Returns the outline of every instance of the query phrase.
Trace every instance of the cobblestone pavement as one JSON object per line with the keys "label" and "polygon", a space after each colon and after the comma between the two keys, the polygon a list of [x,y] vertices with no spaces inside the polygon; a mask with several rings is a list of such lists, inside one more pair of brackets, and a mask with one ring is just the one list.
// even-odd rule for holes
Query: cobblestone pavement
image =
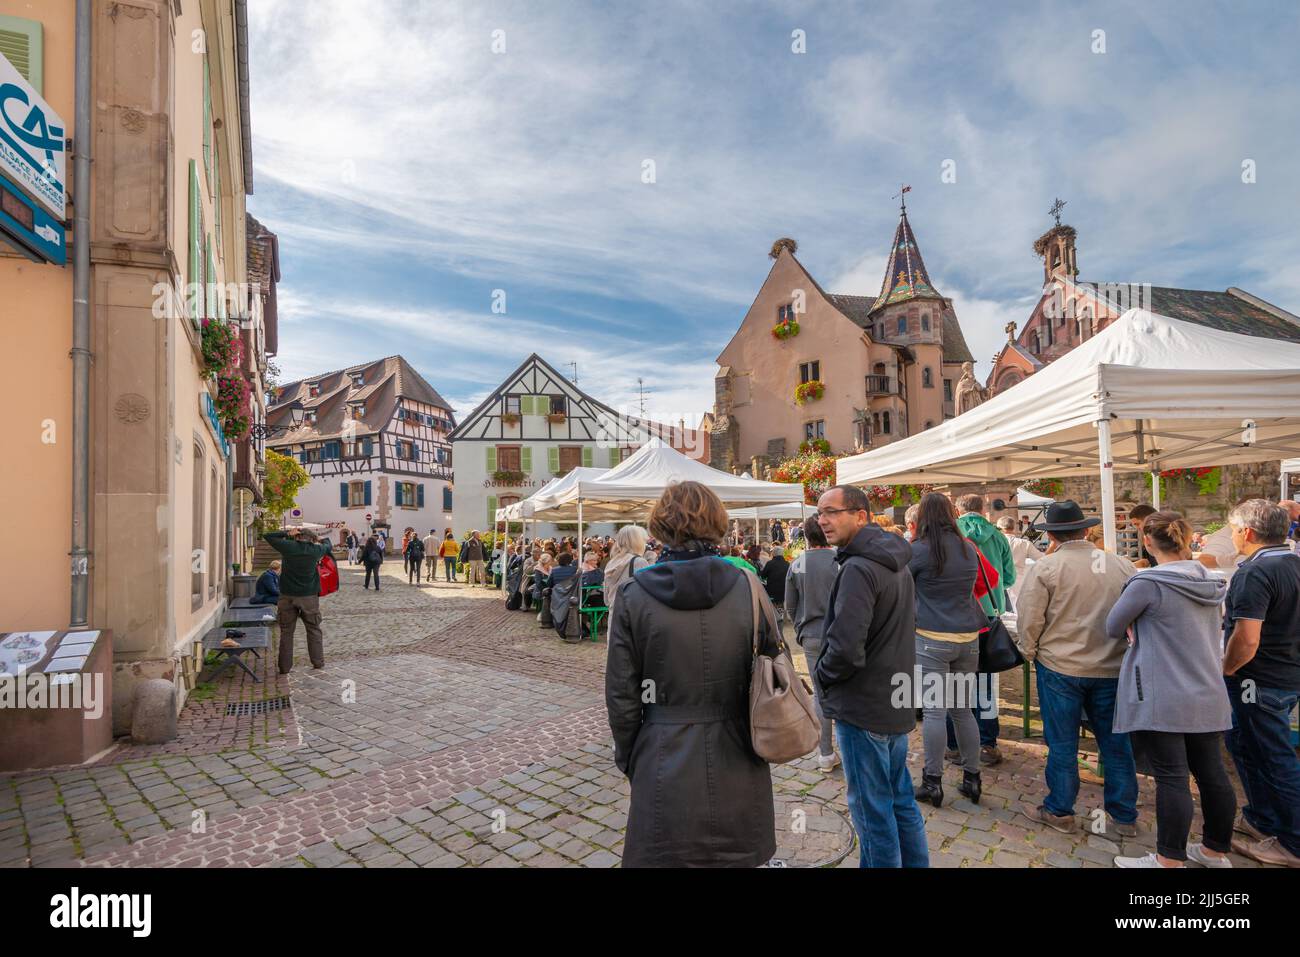
{"label": "cobblestone pavement", "polygon": [[[229,672],[185,707],[179,738],[162,747],[120,746],[94,765],[0,777],[0,866],[122,865],[330,867],[390,866],[611,867],[619,863],[628,804],[627,784],[614,766],[603,704],[604,643],[564,644],[522,612],[509,612],[491,589],[441,582],[409,586],[391,562],[379,592],[363,590],[360,571],[342,566],[342,591],[324,601],[327,667],[311,670],[300,630],[293,673],[277,677],[272,654],[258,664],[261,685]],[[978,807],[958,797],[959,769],[946,769],[944,807],[923,806],[933,867],[1109,867],[1116,853],[1142,854],[1154,848],[1154,784],[1142,777],[1139,836],[1121,843],[1107,820],[1089,813],[1101,806],[1100,785],[1084,782],[1078,799],[1079,820],[1096,828],[1063,835],[1018,815],[1019,805],[1042,800],[1044,745],[1021,737],[1018,690],[1006,685],[1002,765],[984,770],[984,798]],[[773,768],[778,846],[776,865],[856,867],[857,851],[845,804],[843,774],[819,772],[812,757]],[[919,777],[919,728],[908,761]],[[259,713],[228,716],[232,704]],[[1254,864],[1233,854],[1237,867]]]}

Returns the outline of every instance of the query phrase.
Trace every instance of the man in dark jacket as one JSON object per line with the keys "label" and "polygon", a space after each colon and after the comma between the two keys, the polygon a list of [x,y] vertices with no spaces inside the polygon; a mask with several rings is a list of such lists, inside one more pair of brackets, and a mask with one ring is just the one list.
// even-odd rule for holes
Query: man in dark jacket
{"label": "man in dark jacket", "polygon": [[319,605],[320,583],[318,563],[323,556],[333,551],[329,538],[319,543],[314,533],[308,530],[291,529],[266,533],[263,538],[282,555],[280,593],[277,608],[280,637],[278,664],[280,674],[289,674],[293,663],[293,648],[297,621],[301,616],[306,630],[309,657],[315,669],[324,668],[323,638]]}
{"label": "man in dark jacket", "polygon": [[249,600],[251,605],[277,605],[280,595],[280,572],[282,565],[281,560],[275,560],[270,563],[268,569],[257,579],[254,596]]}
{"label": "man in dark jacket", "polygon": [[759,578],[763,582],[765,589],[775,608],[783,615],[787,573],[789,569],[789,565],[781,548],[775,547],[772,554],[772,558],[764,565],[759,574]]}
{"label": "man in dark jacket", "polygon": [[824,644],[816,666],[816,677],[823,694],[823,710],[835,723],[848,788],[847,801],[859,838],[861,867],[928,867],[928,852],[923,820],[915,800],[912,781],[906,765],[908,733],[915,727],[913,684],[916,662],[914,585],[908,569],[912,546],[873,523],[866,494],[855,486],[836,486],[823,493],[818,502],[819,523],[829,543],[838,547],[836,561],[840,566],[824,621]]}

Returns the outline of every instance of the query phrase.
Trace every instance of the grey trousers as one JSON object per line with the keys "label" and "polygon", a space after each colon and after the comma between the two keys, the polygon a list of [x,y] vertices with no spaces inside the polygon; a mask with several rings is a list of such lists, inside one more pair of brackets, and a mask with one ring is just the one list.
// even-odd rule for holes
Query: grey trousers
{"label": "grey trousers", "polygon": [[308,654],[313,666],[318,669],[324,667],[323,635],[320,627],[321,619],[318,596],[302,597],[281,595],[277,606],[280,640],[278,654],[278,669],[281,674],[288,674],[293,666],[295,633],[298,617],[302,618],[306,629]]}
{"label": "grey trousers", "polygon": [[925,754],[924,773],[930,776],[941,776],[947,739],[946,718],[952,717],[963,769],[974,774],[980,772],[980,743],[978,725],[972,708],[976,706],[975,687],[979,658],[979,641],[955,642],[930,639],[918,635],[916,639],[916,657],[921,676],[918,704],[923,707],[922,734]]}
{"label": "grey trousers", "polygon": [[825,716],[821,706],[821,693],[815,678],[815,665],[823,644],[822,636],[809,634],[805,636],[801,646],[815,693],[814,701],[821,726],[820,730],[819,753],[823,756],[829,756],[834,753],[833,742],[833,722]]}

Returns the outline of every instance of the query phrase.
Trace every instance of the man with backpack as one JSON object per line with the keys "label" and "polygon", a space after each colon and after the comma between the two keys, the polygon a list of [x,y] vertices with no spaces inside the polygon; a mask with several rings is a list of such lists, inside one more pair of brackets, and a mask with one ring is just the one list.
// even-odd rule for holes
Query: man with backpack
{"label": "man with backpack", "polygon": [[324,668],[323,634],[321,628],[320,598],[321,586],[318,564],[323,557],[332,553],[332,545],[329,538],[319,542],[315,533],[305,529],[291,529],[287,531],[274,531],[264,534],[264,540],[282,555],[279,598],[277,608],[280,637],[278,664],[279,674],[289,674],[293,664],[294,639],[298,618],[302,619],[306,630],[309,657],[315,670]]}
{"label": "man with backpack", "polygon": [[420,583],[421,569],[423,565],[425,556],[425,545],[418,535],[413,533],[407,543],[404,555],[407,563],[408,583]]}

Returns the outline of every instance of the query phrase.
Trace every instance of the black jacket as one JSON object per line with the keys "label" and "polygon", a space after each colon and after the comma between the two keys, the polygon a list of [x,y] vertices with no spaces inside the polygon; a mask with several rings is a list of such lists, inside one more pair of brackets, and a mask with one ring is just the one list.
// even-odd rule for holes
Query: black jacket
{"label": "black jacket", "polygon": [[785,559],[783,555],[777,552],[761,570],[759,576],[763,581],[767,593],[773,604],[779,607],[784,605],[785,588],[789,564]]}
{"label": "black jacket", "polygon": [[[752,658],[751,596],[742,571],[712,556],[662,562],[640,570],[618,586],[610,632],[606,676],[606,700],[617,766],[630,777],[631,797],[623,854],[623,867],[758,866],[773,858],[776,848],[772,784],[768,764],[752,752],[747,711]],[[774,655],[778,647],[764,620],[761,624],[761,651]]]}
{"label": "black jacket", "polygon": [[904,696],[904,707],[894,706],[896,676],[902,676],[910,689],[915,669],[915,600],[913,579],[907,567],[912,547],[899,536],[869,524],[847,545],[837,550],[836,561],[840,566],[824,621],[823,648],[816,664],[816,676],[822,691],[822,708],[826,716],[878,734],[904,734],[916,727],[911,694]]}

